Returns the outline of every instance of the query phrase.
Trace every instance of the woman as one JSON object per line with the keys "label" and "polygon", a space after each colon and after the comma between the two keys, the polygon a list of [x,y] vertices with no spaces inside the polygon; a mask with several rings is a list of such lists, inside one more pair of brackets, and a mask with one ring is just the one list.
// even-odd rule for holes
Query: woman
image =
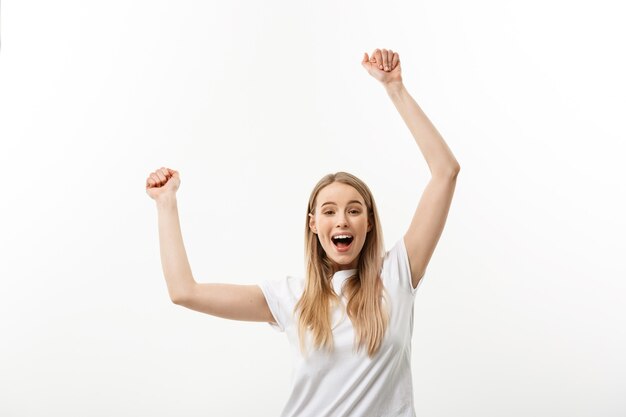
{"label": "woman", "polygon": [[277,330],[286,332],[296,358],[292,392],[281,416],[415,416],[410,362],[414,296],[443,230],[452,199],[460,166],[443,139],[403,85],[399,55],[390,50],[376,49],[370,58],[366,52],[361,64],[376,79],[381,82],[411,132],[431,171],[431,179],[424,191],[407,232],[388,252],[384,252],[382,233],[374,200],[368,187],[353,175],[343,172],[327,175],[318,182],[310,196],[305,227],[307,266],[306,279],[288,278],[276,281],[267,280],[258,285],[199,284],[193,278],[183,245],[175,195],[180,183],[179,172],[163,167],[147,177],[146,191],[157,203],[162,266],[172,302],[191,309],[229,319],[267,322]]}

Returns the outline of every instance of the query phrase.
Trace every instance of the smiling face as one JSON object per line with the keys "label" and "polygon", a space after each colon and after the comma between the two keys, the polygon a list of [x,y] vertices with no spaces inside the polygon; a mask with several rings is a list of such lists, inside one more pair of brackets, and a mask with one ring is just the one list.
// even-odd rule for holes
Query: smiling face
{"label": "smiling face", "polygon": [[309,227],[317,236],[321,245],[329,259],[334,263],[335,270],[356,269],[358,264],[359,256],[371,226],[368,219],[368,211],[363,198],[354,187],[340,182],[333,182],[320,190],[316,199],[314,214],[309,214]]}

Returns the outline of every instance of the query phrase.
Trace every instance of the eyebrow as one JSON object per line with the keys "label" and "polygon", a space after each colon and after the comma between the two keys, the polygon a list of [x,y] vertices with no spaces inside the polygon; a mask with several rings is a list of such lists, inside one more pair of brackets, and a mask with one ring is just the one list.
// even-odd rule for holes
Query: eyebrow
{"label": "eyebrow", "polygon": [[[357,203],[361,205],[363,205],[360,201],[356,200],[352,200],[348,202],[348,205],[353,203]],[[326,202],[321,205],[322,208],[325,205],[329,204],[333,204],[336,205],[336,203],[334,202]]]}

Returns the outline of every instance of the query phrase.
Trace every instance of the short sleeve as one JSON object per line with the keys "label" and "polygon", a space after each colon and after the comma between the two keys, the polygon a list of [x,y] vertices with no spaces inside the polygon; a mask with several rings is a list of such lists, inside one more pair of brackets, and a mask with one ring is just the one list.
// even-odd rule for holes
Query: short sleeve
{"label": "short sleeve", "polygon": [[287,312],[287,307],[288,283],[286,278],[281,280],[268,280],[262,281],[259,285],[264,295],[270,310],[275,319],[278,324],[268,323],[271,327],[280,332],[284,332],[287,324],[288,317],[286,316]]}
{"label": "short sleeve", "polygon": [[387,273],[387,278],[392,283],[396,284],[403,290],[408,292],[414,296],[423,281],[424,277],[421,278],[416,288],[413,288],[412,283],[410,265],[408,256],[403,237],[402,236],[396,243],[386,254],[383,264],[383,273]]}

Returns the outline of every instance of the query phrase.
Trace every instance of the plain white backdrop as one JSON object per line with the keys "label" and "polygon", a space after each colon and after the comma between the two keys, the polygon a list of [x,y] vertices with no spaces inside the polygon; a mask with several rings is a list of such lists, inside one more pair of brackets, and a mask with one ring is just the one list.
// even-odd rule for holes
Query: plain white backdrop
{"label": "plain white backdrop", "polygon": [[626,32],[616,1],[336,1],[280,2],[130,1],[25,1],[1,3],[0,85],[0,416],[278,416],[289,394],[291,371],[288,340],[267,324],[224,320],[186,309],[170,302],[160,266],[156,206],[144,191],[147,174],[163,165],[181,172],[178,200],[183,237],[196,281],[250,284],[304,273],[303,245],[307,198],[315,183],[326,173],[344,170],[359,176],[372,188],[380,212],[387,249],[404,234],[430,175],[425,160],[382,86],[359,65],[364,53],[383,47],[399,52],[405,85],[444,137],[462,167],[447,224],[416,297],[412,366],[417,416],[526,417],[616,417],[625,415],[626,339],[625,191],[624,181],[626,68],[622,45]]}

